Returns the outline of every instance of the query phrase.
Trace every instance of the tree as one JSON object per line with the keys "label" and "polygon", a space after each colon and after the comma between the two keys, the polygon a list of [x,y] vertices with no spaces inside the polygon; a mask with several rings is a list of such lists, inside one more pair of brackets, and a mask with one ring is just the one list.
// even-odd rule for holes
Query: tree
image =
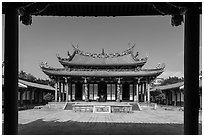
{"label": "tree", "polygon": [[182,78],[179,78],[175,76],[174,77],[170,77],[164,80],[161,84],[161,85],[165,85],[172,84],[184,81],[184,80],[183,76]]}
{"label": "tree", "polygon": [[54,98],[54,96],[50,93],[48,93],[44,95],[43,99],[47,102],[49,102],[53,100]]}
{"label": "tree", "polygon": [[156,103],[160,103],[164,101],[166,99],[166,95],[159,89],[155,89],[157,90],[153,92],[151,92],[151,95]]}

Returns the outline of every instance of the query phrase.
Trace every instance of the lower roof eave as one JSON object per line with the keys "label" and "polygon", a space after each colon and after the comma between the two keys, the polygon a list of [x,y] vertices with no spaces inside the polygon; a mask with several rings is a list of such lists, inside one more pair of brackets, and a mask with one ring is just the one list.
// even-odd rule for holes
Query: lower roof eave
{"label": "lower roof eave", "polygon": [[107,72],[109,71],[105,72],[73,72],[75,71],[69,72],[51,72],[43,71],[46,75],[51,76],[57,76],[78,77],[154,77],[159,75],[164,71],[154,72],[138,72],[140,73],[136,72]]}

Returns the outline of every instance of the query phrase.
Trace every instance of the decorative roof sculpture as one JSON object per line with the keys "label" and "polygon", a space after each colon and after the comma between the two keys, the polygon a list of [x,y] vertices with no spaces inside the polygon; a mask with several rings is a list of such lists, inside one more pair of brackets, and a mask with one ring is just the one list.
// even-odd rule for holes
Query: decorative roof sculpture
{"label": "decorative roof sculpture", "polygon": [[106,54],[103,49],[102,53],[91,53],[80,50],[79,48],[72,45],[72,46],[74,50],[73,54],[71,56],[68,51],[68,57],[66,58],[61,58],[58,54],[57,57],[60,63],[64,66],[70,66],[74,65],[81,66],[120,66],[124,65],[128,66],[137,65],[143,66],[147,61],[147,57],[140,59],[137,58],[139,54],[138,53],[137,51],[135,55],[134,56],[133,51],[135,45],[120,53],[118,53]]}

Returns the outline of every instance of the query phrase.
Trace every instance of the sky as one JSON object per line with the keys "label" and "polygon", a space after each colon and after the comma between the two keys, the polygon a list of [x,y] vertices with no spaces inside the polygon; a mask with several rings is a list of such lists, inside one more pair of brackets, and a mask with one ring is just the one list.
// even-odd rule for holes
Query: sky
{"label": "sky", "polygon": [[[31,26],[26,26],[19,22],[19,69],[31,74],[38,78],[47,79],[49,77],[42,72],[39,66],[40,62],[47,62],[52,67],[61,68],[63,67],[58,61],[56,54],[58,54],[62,57],[67,57],[67,51],[73,54],[72,44],[76,45],[78,44],[81,50],[94,53],[101,53],[102,49],[104,49],[106,53],[110,53],[121,52],[127,49],[132,45],[135,44],[134,53],[139,52],[139,59],[148,56],[148,61],[142,68],[155,68],[158,63],[165,63],[166,67],[164,73],[158,77],[165,78],[173,76],[183,77],[184,73],[184,24],[176,27],[171,26],[171,16],[152,16],[130,17],[48,17],[44,16],[42,17],[33,17],[33,22]],[[4,30],[4,16],[2,16],[2,30]],[[2,41],[4,45],[4,34],[2,31]],[[2,52],[2,60],[4,60],[4,53]],[[3,45],[1,50],[4,51],[4,47]]]}

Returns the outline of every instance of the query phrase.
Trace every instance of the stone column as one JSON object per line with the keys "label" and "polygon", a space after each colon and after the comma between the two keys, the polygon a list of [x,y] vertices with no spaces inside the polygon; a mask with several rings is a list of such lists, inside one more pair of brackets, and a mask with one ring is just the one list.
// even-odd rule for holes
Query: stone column
{"label": "stone column", "polygon": [[198,134],[198,126],[199,106],[199,40],[200,26],[199,28],[200,21],[200,17],[199,12],[201,12],[196,4],[199,4],[197,3],[192,3],[187,9],[185,13],[185,18],[184,43],[184,85],[185,89],[184,104],[184,134],[187,135],[191,135]]}
{"label": "stone column", "polygon": [[136,88],[137,100],[136,98],[137,102],[141,101],[139,99],[139,87],[140,79],[138,79],[137,83]]}
{"label": "stone column", "polygon": [[138,97],[137,90],[137,84],[138,83],[134,82],[134,102],[137,102],[137,95]]}
{"label": "stone column", "polygon": [[143,83],[140,84],[141,94],[141,101],[144,102],[144,96],[143,87]]}
{"label": "stone column", "polygon": [[55,84],[55,101],[56,103],[58,99],[57,98],[58,86],[58,79]]}
{"label": "stone column", "polygon": [[87,83],[87,79],[85,77],[84,81],[85,85],[85,90],[84,88],[85,92],[85,102],[86,102],[90,101],[88,99],[88,90]]}
{"label": "stone column", "polygon": [[150,82],[148,80],[147,87],[147,102],[150,103]]}
{"label": "stone column", "polygon": [[147,97],[146,99],[147,95],[146,97],[146,91],[147,87],[146,89],[146,83],[143,83],[144,96],[144,101],[146,104]]}
{"label": "stone column", "polygon": [[62,102],[66,101],[65,100],[64,92],[65,88],[65,86],[63,85],[65,85],[63,81],[61,85],[62,87]]}
{"label": "stone column", "polygon": [[17,4],[15,3],[9,3],[5,9],[5,40],[4,57],[5,61],[4,74],[4,134],[7,135],[13,135],[18,134],[18,105],[17,107],[18,103],[17,104],[18,98],[18,56],[18,43],[19,36],[18,38],[19,33],[18,28],[19,27],[18,22],[19,22],[18,15],[19,14],[17,10],[16,9]]}
{"label": "stone column", "polygon": [[65,82],[66,86],[65,85],[66,89],[65,87],[66,91],[66,102],[72,101],[70,99],[69,92],[71,91],[69,91],[68,78],[65,78]]}
{"label": "stone column", "polygon": [[117,85],[117,97],[116,101],[119,102],[120,102],[120,91],[121,93],[120,84],[120,78],[118,78]]}
{"label": "stone column", "polygon": [[59,82],[59,102],[61,102],[61,82]]}

